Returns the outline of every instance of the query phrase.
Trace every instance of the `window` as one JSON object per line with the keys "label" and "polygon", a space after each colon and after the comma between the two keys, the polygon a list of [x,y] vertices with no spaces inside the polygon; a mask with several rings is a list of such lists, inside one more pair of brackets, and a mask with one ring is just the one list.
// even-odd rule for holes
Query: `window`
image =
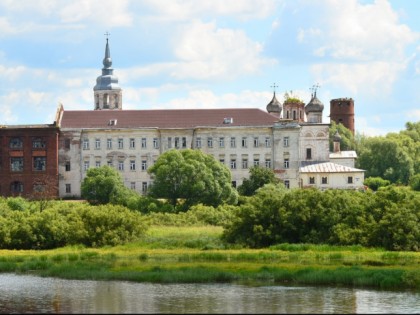
{"label": "window", "polygon": [[259,166],[260,162],[258,158],[254,158],[253,165],[255,166]]}
{"label": "window", "polygon": [[311,159],[312,157],[312,155],[311,148],[307,148],[306,151],[306,159]]}
{"label": "window", "polygon": [[212,137],[208,137],[210,138],[207,138],[207,146],[210,148],[214,147],[213,146],[213,141]]}
{"label": "window", "polygon": [[350,175],[347,179],[347,183],[349,184],[353,184],[353,177],[351,176]]}
{"label": "window", "polygon": [[236,148],[236,138],[235,137],[231,137],[230,142],[230,144],[231,148]]}
{"label": "window", "polygon": [[24,187],[22,182],[16,181],[15,181],[11,183],[10,189],[12,193],[22,193],[24,191]]}
{"label": "window", "polygon": [[143,149],[147,148],[147,138],[142,138],[141,141],[141,148]]}
{"label": "window", "polygon": [[170,137],[168,137],[167,141],[168,139],[168,148],[172,148],[172,138]]}
{"label": "window", "polygon": [[109,138],[107,140],[107,149],[112,149],[112,140],[113,139]]}
{"label": "window", "polygon": [[327,177],[322,177],[321,182],[323,184],[328,184],[328,182]]}
{"label": "window", "polygon": [[196,140],[196,148],[201,148],[202,144],[201,143],[201,137],[197,137]]}
{"label": "window", "polygon": [[266,137],[265,140],[265,145],[267,148],[271,147],[271,138],[270,137]]}
{"label": "window", "polygon": [[255,148],[259,147],[259,138],[258,137],[254,137],[253,144],[254,142],[254,146]]}
{"label": "window", "polygon": [[153,138],[153,148],[155,149],[159,149],[159,139],[157,138]]}
{"label": "window", "polygon": [[21,139],[19,138],[13,138],[10,140],[9,147],[12,149],[22,149],[23,147],[23,143]]}
{"label": "window", "polygon": [[46,157],[34,157],[33,160],[33,169],[36,171],[45,171],[46,169]]}
{"label": "window", "polygon": [[284,159],[284,168],[287,169],[289,168],[289,159]]}
{"label": "window", "polygon": [[145,193],[147,192],[147,188],[148,188],[147,182],[142,182],[142,192]]}
{"label": "window", "polygon": [[265,162],[265,167],[267,168],[271,168],[271,159],[266,159]]}
{"label": "window", "polygon": [[247,147],[247,139],[248,138],[244,137],[242,139],[242,147],[245,148]]}
{"label": "window", "polygon": [[101,167],[101,161],[100,160],[96,160],[95,163],[95,167],[97,168]]}
{"label": "window", "polygon": [[296,110],[293,110],[293,120],[296,120],[297,118]]}
{"label": "window", "polygon": [[87,171],[88,170],[90,165],[89,161],[84,161],[84,171]]}
{"label": "window", "polygon": [[219,140],[219,146],[220,148],[224,148],[225,146],[225,142],[224,137],[220,137]]}
{"label": "window", "polygon": [[67,193],[71,193],[71,184],[65,184],[65,192]]}
{"label": "window", "polygon": [[118,169],[119,171],[123,171],[124,169],[124,161],[120,161],[122,160],[118,161]]}
{"label": "window", "polygon": [[66,138],[65,140],[64,138],[64,148],[66,149],[70,149],[70,145],[71,143],[70,139]]}
{"label": "window", "polygon": [[83,150],[88,150],[89,148],[89,139],[85,138],[82,140],[82,146]]}
{"label": "window", "polygon": [[187,146],[187,142],[186,137],[182,137],[182,148],[186,148]]}
{"label": "window", "polygon": [[123,140],[124,139],[120,138],[118,140],[118,149],[123,149]]}
{"label": "window", "polygon": [[134,149],[135,147],[135,139],[134,138],[130,138],[129,143],[131,144],[129,145],[130,149]]}
{"label": "window", "polygon": [[10,163],[11,170],[12,172],[23,171],[23,157],[13,157],[9,159],[11,164]]}
{"label": "window", "polygon": [[130,160],[130,169],[131,171],[135,171],[136,169],[136,165],[135,160]]}
{"label": "window", "polygon": [[284,180],[284,185],[288,190],[290,187],[290,181],[288,180]]}
{"label": "window", "polygon": [[248,167],[248,159],[247,158],[243,158],[242,161],[242,169],[247,169]]}
{"label": "window", "polygon": [[46,146],[45,141],[43,139],[39,138],[35,138],[32,142],[32,148],[37,149],[45,148]]}
{"label": "window", "polygon": [[136,183],[134,182],[130,182],[130,188],[133,190],[137,189],[136,188]]}
{"label": "window", "polygon": [[107,166],[112,167],[113,167],[113,161],[112,160],[108,160],[107,162]]}
{"label": "window", "polygon": [[225,162],[224,158],[220,158],[219,161],[220,163],[224,164]]}
{"label": "window", "polygon": [[237,184],[236,181],[232,181],[231,183],[233,188],[236,188]]}
{"label": "window", "polygon": [[289,145],[289,137],[284,137],[283,140],[283,145],[284,147],[288,147]]}
{"label": "window", "polygon": [[147,161],[146,160],[142,160],[141,169],[142,171],[146,171],[147,169]]}
{"label": "window", "polygon": [[98,139],[95,139],[95,149],[100,149],[101,145],[101,143],[100,139],[96,138]]}
{"label": "window", "polygon": [[315,184],[315,177],[309,177],[309,184]]}
{"label": "window", "polygon": [[175,142],[174,145],[175,143],[175,148],[179,148],[180,146],[180,142],[179,137],[175,137],[174,142]]}
{"label": "window", "polygon": [[236,169],[236,159],[231,159],[230,164],[230,168],[232,169]]}
{"label": "window", "polygon": [[71,165],[70,161],[66,161],[65,164],[65,171],[67,172],[71,170]]}
{"label": "window", "polygon": [[34,184],[33,185],[33,191],[36,192],[40,193],[45,191],[46,187],[45,184],[40,183],[36,183]]}

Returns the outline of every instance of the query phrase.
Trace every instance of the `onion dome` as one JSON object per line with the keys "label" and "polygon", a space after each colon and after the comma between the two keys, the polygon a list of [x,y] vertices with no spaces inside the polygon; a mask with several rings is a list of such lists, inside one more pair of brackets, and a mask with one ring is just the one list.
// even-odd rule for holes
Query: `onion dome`
{"label": "onion dome", "polygon": [[280,116],[281,110],[282,112],[282,107],[281,103],[277,100],[275,92],[274,93],[272,100],[267,104],[266,108],[267,112],[271,114],[275,114],[276,116]]}
{"label": "onion dome", "polygon": [[307,114],[313,112],[311,113],[317,112],[319,113],[323,111],[324,107],[323,103],[316,97],[316,91],[309,103],[305,106],[305,113]]}

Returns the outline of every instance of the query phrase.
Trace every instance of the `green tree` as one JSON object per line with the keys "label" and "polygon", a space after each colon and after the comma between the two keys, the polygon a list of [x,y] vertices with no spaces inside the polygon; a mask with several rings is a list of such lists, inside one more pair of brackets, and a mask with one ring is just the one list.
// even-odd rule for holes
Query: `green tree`
{"label": "green tree", "polygon": [[161,155],[153,166],[148,169],[154,181],[149,190],[149,195],[156,198],[166,198],[175,208],[181,198],[183,202],[181,208],[185,211],[191,206],[200,203],[211,206],[217,206],[223,203],[234,204],[237,202],[238,195],[236,190],[232,187],[231,180],[231,174],[228,168],[213,157],[198,150],[187,149],[185,150],[177,150],[173,149],[166,152]]}
{"label": "green tree", "polygon": [[261,166],[254,166],[249,169],[250,177],[244,179],[242,185],[238,186],[238,191],[241,195],[246,196],[250,196],[254,195],[257,190],[262,187],[266,184],[278,184],[280,181],[275,175],[272,169],[260,167]]}
{"label": "green tree", "polygon": [[351,131],[342,124],[341,123],[337,124],[333,121],[332,120],[330,125],[329,132],[329,142],[330,152],[332,152],[334,148],[333,145],[333,140],[336,132],[337,130],[341,138],[340,143],[340,150],[346,151],[349,150],[355,150],[356,146],[354,137]]}
{"label": "green tree", "polygon": [[419,173],[410,177],[409,184],[412,189],[416,191],[420,191],[420,173]]}
{"label": "green tree", "polygon": [[389,180],[386,180],[380,177],[369,177],[364,179],[364,184],[374,191],[377,191],[380,187],[384,187],[389,185],[391,184]]}
{"label": "green tree", "polygon": [[81,194],[83,198],[89,201],[90,203],[95,204],[119,203],[118,200],[121,200],[120,195],[126,192],[127,189],[124,185],[121,176],[118,171],[111,167],[107,166],[103,166],[98,168],[90,168],[87,172],[87,174],[81,185]]}

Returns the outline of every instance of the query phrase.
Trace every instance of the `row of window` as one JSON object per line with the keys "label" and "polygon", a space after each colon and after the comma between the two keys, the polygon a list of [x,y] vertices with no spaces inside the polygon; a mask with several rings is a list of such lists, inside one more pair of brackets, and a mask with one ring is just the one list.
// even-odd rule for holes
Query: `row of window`
{"label": "row of window", "polygon": [[[24,185],[22,182],[18,181],[13,181],[15,182],[11,182],[10,187],[10,192],[13,193],[23,193],[24,191]],[[43,184],[36,183],[38,184],[33,184],[33,188],[32,186],[34,192],[41,192],[45,191],[45,187],[47,187]]]}
{"label": "row of window", "polygon": [[[17,137],[13,138],[11,138],[9,142],[9,148],[14,149],[23,149],[23,141],[21,138]],[[40,138],[34,138],[32,141],[32,148],[35,149],[42,149],[46,148],[46,143],[44,139]]]}
{"label": "row of window", "polygon": [[[202,148],[205,142],[208,148],[213,148],[217,142],[220,148],[224,148],[226,145],[225,137],[214,138],[210,137],[205,138],[197,137],[195,140],[195,148]],[[167,137],[167,148],[187,148],[187,137]],[[124,138],[118,138],[116,144],[112,143],[114,142],[112,138],[108,138],[106,141],[106,149],[113,149],[114,145],[119,149],[124,149],[125,145]],[[90,141],[87,137],[82,140],[82,150],[90,150]],[[128,138],[128,148],[132,149],[136,149],[136,138]],[[102,149],[102,140],[99,138],[94,138],[94,149]],[[229,144],[231,148],[237,148],[237,141],[236,137],[230,137]],[[140,138],[140,148],[145,149],[148,147],[147,138]],[[241,137],[241,148],[248,148],[248,137]],[[159,149],[160,145],[159,138],[153,138],[152,145],[154,149]],[[260,146],[260,141],[259,137],[254,137],[252,141],[252,146],[256,148]],[[270,137],[265,137],[264,143],[265,147],[269,148],[272,146]],[[283,137],[283,144],[286,148],[289,146],[289,137]],[[69,149],[70,141],[65,141],[65,147]]]}
{"label": "row of window", "polygon": [[[321,176],[321,184],[328,184],[328,178],[327,176],[323,176],[322,178]],[[316,177],[309,177],[308,182],[311,186],[312,185],[316,183],[315,178]],[[347,184],[353,184],[353,178],[352,176],[348,176],[347,179]]]}
{"label": "row of window", "polygon": [[[90,148],[90,144],[89,139],[85,138],[82,141],[82,146],[83,150],[89,150]],[[116,148],[120,149],[124,149],[124,138],[117,138]],[[136,147],[136,139],[134,138],[130,138],[128,143],[128,147],[131,149],[135,149]],[[102,143],[101,139],[97,138],[94,141],[94,149],[101,149],[102,147]],[[110,137],[106,141],[106,149],[111,150],[109,149],[113,149],[113,141]],[[143,150],[147,148],[147,138],[141,138],[140,146]],[[158,138],[153,138],[153,148],[158,150],[160,146]],[[69,146],[70,144],[69,142],[65,142],[65,147]]]}
{"label": "row of window", "polygon": [[[22,157],[11,157],[10,160],[10,170],[13,172],[20,172],[24,170],[24,158]],[[46,169],[46,163],[47,165],[46,157],[33,157],[33,160],[32,167],[34,171],[45,171]]]}

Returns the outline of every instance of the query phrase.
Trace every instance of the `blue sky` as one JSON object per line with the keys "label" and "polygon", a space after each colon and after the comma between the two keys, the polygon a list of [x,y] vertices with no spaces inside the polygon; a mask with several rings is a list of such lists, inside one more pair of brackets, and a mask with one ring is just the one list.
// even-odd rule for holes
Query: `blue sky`
{"label": "blue sky", "polygon": [[329,101],[334,98],[351,97],[355,102],[355,124],[356,132],[370,136],[380,135],[405,129],[405,122],[419,122],[420,115],[420,1],[416,0],[139,0],[36,0],[28,1],[0,0],[0,124],[36,124],[53,123],[58,103],[68,110],[93,109],[93,87],[101,71],[106,39],[104,34],[108,32],[114,71],[123,90],[123,109],[233,108],[254,107],[264,109],[272,97],[275,82],[277,99],[283,103],[285,91],[309,103],[312,85],[319,84],[317,95],[324,105],[324,122],[329,122]]}

